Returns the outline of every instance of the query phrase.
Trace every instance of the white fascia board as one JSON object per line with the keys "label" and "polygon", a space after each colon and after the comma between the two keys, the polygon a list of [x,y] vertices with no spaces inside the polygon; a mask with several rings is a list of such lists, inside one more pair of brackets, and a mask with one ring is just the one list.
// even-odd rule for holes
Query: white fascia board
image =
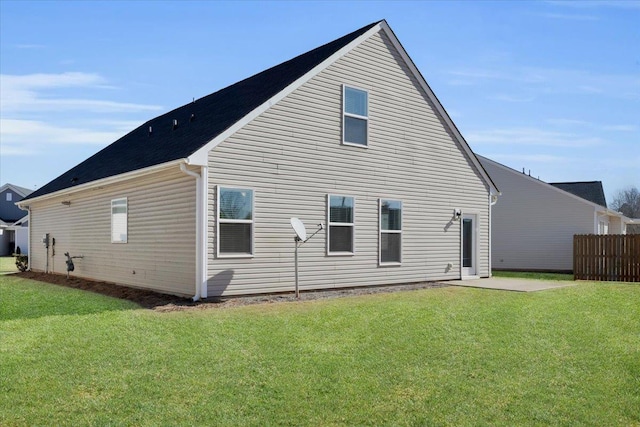
{"label": "white fascia board", "polygon": [[448,127],[485,181],[493,195],[500,195],[501,193],[489,175],[484,169],[466,141],[426,81],[394,33],[384,20],[380,24],[387,34],[392,43],[423,89]]}
{"label": "white fascia board", "polygon": [[63,195],[70,195],[77,192],[102,186],[109,185],[130,179],[139,177],[150,174],[179,165],[186,162],[186,159],[180,159],[125,173],[104,178],[54,192],[30,199],[17,202],[16,205],[25,211],[32,202],[37,202]]}
{"label": "white fascia board", "polygon": [[[620,212],[617,212],[607,208],[600,210],[596,210],[596,213],[602,216],[614,217],[619,218],[622,222],[627,223],[633,223],[634,220],[625,216],[625,215]],[[602,206],[596,205],[597,206],[601,208],[603,208]]]}
{"label": "white fascia board", "polygon": [[218,145],[268,109],[300,87],[347,53],[377,32],[384,28],[388,28],[388,26],[383,27],[384,21],[382,21],[339,50],[295,81],[261,105],[249,113],[226,130],[217,136],[187,158],[187,164],[205,166],[208,164],[208,153]]}

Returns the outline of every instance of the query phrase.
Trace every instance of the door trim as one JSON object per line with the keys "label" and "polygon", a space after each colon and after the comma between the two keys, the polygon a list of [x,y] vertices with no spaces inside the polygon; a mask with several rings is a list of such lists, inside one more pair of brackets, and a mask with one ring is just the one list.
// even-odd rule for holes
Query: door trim
{"label": "door trim", "polygon": [[[479,213],[473,212],[464,212],[460,221],[460,269],[461,279],[480,278],[478,265],[479,257]],[[471,248],[472,252],[471,257],[471,261],[472,267],[464,267],[463,253],[464,249],[464,222],[466,220],[471,219],[472,223],[472,243]]]}

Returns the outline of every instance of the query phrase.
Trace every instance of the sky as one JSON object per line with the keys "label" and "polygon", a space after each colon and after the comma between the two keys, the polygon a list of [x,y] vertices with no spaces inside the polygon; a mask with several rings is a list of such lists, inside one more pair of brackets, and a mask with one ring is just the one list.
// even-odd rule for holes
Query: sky
{"label": "sky", "polygon": [[40,187],[146,121],[376,21],[385,18],[473,150],[517,170],[524,170],[547,182],[602,180],[609,204],[617,191],[630,186],[640,187],[640,1],[339,1],[298,2],[136,1],[0,1],[0,185],[7,182],[32,189]]}

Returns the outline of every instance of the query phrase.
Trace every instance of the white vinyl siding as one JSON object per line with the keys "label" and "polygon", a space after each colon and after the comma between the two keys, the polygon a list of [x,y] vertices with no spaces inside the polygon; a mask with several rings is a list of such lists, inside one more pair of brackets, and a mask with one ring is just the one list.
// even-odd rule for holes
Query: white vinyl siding
{"label": "white vinyl siding", "polygon": [[[489,189],[461,149],[385,34],[377,33],[256,118],[209,153],[209,234],[214,235],[216,218],[215,193],[217,185],[251,188],[255,191],[254,257],[249,261],[245,259],[217,259],[214,239],[210,239],[208,262],[208,296],[294,291],[293,231],[288,220],[296,216],[310,229],[322,222],[326,228],[300,248],[300,290],[407,283],[428,280],[460,279],[461,223],[451,221],[453,208],[479,213],[479,232],[478,275],[489,276]],[[327,239],[328,227],[327,194],[352,196],[357,206],[354,218],[354,256],[328,256]],[[368,89],[369,148],[363,149],[342,146],[343,85]],[[381,199],[402,200],[402,265],[392,268],[379,268],[379,203]]]}
{"label": "white vinyl siding", "polygon": [[127,198],[123,198],[119,199],[111,200],[111,243],[127,243],[127,232],[128,228],[127,221]]}
{"label": "white vinyl siding", "polygon": [[217,238],[218,257],[244,257],[253,255],[253,211],[254,207],[253,202],[253,190],[238,188],[218,187],[217,214],[218,222]]}
{"label": "white vinyl siding", "polygon": [[328,205],[327,209],[328,213],[327,221],[328,225],[327,234],[327,255],[353,255],[355,251],[354,247],[355,233],[355,202],[354,197],[337,195],[327,195]]}
{"label": "white vinyl siding", "polygon": [[491,212],[492,232],[492,263],[494,269],[569,271],[573,269],[573,235],[578,234],[593,234],[598,231],[593,205],[543,182],[490,160],[481,157],[480,161],[502,193]]}
{"label": "white vinyl siding", "polygon": [[[195,230],[196,188],[195,179],[183,173],[176,167],[124,182],[106,185],[98,189],[90,189],[31,203],[31,215],[30,219],[31,237],[29,259],[31,267],[36,271],[44,271],[46,267],[46,251],[40,240],[45,233],[56,239],[55,252],[49,251],[49,270],[55,273],[66,274],[64,252],[69,252],[72,256],[83,255],[81,259],[74,260],[75,270],[71,275],[191,297],[195,292],[196,235]],[[111,201],[127,195],[127,245],[111,244]],[[63,205],[61,201],[71,201],[70,205]]]}
{"label": "white vinyl siding", "polygon": [[368,146],[368,92],[364,90],[358,89],[344,85],[343,88],[343,143],[350,145],[364,146]]}
{"label": "white vinyl siding", "polygon": [[402,201],[381,199],[379,208],[380,224],[379,250],[380,256],[380,265],[400,265],[402,258]]}

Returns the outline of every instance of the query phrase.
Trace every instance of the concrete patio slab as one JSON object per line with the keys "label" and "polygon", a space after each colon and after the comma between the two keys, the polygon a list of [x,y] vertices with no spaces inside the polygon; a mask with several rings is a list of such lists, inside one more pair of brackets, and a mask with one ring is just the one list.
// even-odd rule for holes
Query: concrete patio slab
{"label": "concrete patio slab", "polygon": [[447,284],[455,286],[471,287],[480,288],[502,290],[524,292],[529,292],[573,286],[577,285],[580,282],[570,281],[552,281],[515,278],[494,277],[488,278],[461,280],[448,281]]}

